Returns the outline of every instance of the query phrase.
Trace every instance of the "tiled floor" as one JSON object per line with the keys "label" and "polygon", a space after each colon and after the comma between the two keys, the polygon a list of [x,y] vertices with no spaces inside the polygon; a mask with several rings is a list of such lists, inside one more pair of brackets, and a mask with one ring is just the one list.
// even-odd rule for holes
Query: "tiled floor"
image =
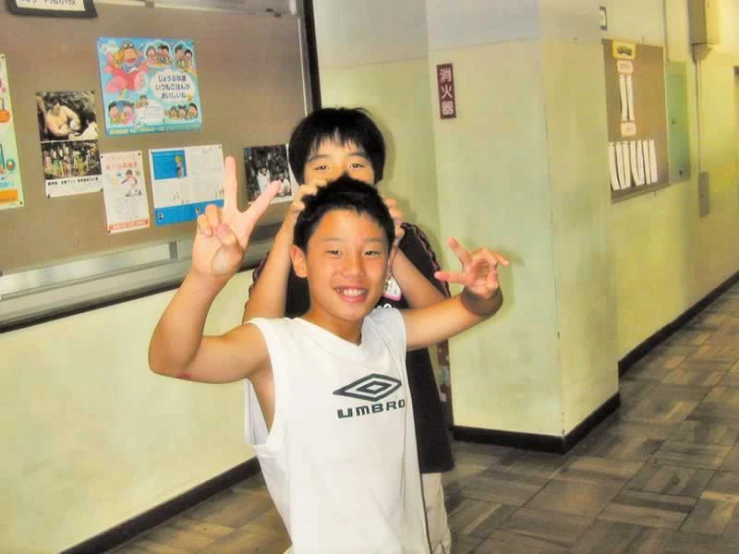
{"label": "tiled floor", "polygon": [[[536,454],[500,447],[462,443],[454,444],[457,468],[444,477],[455,553],[538,554],[567,552],[581,554],[650,553],[739,553],[739,318],[739,284],[726,293],[633,368],[621,380],[622,407],[567,456]],[[116,554],[237,553],[281,554],[290,543],[260,477],[252,478],[115,550]]]}

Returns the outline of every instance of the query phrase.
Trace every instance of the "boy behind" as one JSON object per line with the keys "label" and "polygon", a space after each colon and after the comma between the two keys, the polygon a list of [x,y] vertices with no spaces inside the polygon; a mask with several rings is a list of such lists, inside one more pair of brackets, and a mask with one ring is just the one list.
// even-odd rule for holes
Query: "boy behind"
{"label": "boy behind", "polygon": [[279,187],[271,187],[243,214],[236,207],[235,161],[230,157],[226,162],[225,206],[222,213],[213,205],[198,220],[192,268],[158,324],[150,345],[150,366],[158,373],[208,383],[250,379],[262,413],[252,432],[261,443],[255,445],[268,487],[291,537],[294,553],[375,553],[380,554],[428,552],[413,420],[404,361],[405,349],[422,348],[456,334],[497,312],[502,302],[496,267],[505,260],[486,248],[470,254],[451,239],[449,243],[464,265],[460,273],[438,272],[437,278],[466,285],[461,294],[428,308],[400,312],[393,309],[372,311],[383,291],[395,226],[382,200],[372,187],[345,177],[307,197],[295,227],[295,242],[290,253],[296,273],[309,282],[311,305],[306,315],[298,319],[255,320],[218,337],[203,337],[203,326],[211,302],[240,264],[252,230]]}

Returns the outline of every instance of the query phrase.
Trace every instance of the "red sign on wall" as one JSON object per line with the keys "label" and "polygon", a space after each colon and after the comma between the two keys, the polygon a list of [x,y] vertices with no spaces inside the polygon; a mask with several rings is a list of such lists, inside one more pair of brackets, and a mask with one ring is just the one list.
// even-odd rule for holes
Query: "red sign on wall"
{"label": "red sign on wall", "polygon": [[440,118],[445,119],[456,118],[456,102],[454,84],[453,67],[451,63],[437,65],[437,78],[439,102]]}

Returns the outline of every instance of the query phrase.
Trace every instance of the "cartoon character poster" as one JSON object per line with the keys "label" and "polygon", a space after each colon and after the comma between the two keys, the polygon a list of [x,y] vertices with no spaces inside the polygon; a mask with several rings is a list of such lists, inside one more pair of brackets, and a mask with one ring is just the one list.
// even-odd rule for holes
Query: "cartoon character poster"
{"label": "cartoon character poster", "polygon": [[20,171],[18,165],[17,145],[14,127],[14,116],[10,99],[10,89],[8,81],[5,56],[0,53],[0,210],[20,207],[24,205]]}
{"label": "cartoon character poster", "polygon": [[106,129],[109,136],[172,131],[199,130],[202,124],[202,112],[198,86],[196,53],[193,42],[188,40],[149,38],[118,38],[102,37],[97,40],[97,48],[105,113]]}

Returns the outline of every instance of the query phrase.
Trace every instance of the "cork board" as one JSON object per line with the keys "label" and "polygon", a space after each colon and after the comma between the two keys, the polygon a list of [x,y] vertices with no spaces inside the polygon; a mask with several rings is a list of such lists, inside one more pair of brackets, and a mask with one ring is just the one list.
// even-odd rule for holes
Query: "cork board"
{"label": "cork board", "polygon": [[[0,8],[0,28],[7,30],[0,51],[6,55],[25,202],[25,207],[0,211],[0,270],[4,273],[40,267],[148,244],[165,242],[191,236],[195,230],[193,221],[164,226],[154,226],[148,149],[221,144],[226,155],[235,155],[240,173],[240,205],[245,206],[243,148],[249,146],[286,143],[293,127],[305,114],[304,88],[298,18],[110,5],[97,6],[99,17],[91,19],[62,19],[16,16],[9,13],[4,4]],[[95,91],[98,100],[95,109],[100,131],[99,148],[101,153],[137,150],[143,151],[152,226],[144,230],[118,234],[107,234],[103,192],[53,198],[46,198],[35,99],[36,91],[68,91]],[[96,48],[97,37],[168,37],[192,40],[197,47],[199,84],[203,119],[201,130],[109,137],[106,133]],[[286,204],[272,206],[262,222],[265,229],[282,220]]]}
{"label": "cork board", "polygon": [[667,126],[666,113],[664,56],[663,48],[623,41],[603,40],[605,71],[609,158],[612,196],[614,200],[661,187],[669,183]]}

